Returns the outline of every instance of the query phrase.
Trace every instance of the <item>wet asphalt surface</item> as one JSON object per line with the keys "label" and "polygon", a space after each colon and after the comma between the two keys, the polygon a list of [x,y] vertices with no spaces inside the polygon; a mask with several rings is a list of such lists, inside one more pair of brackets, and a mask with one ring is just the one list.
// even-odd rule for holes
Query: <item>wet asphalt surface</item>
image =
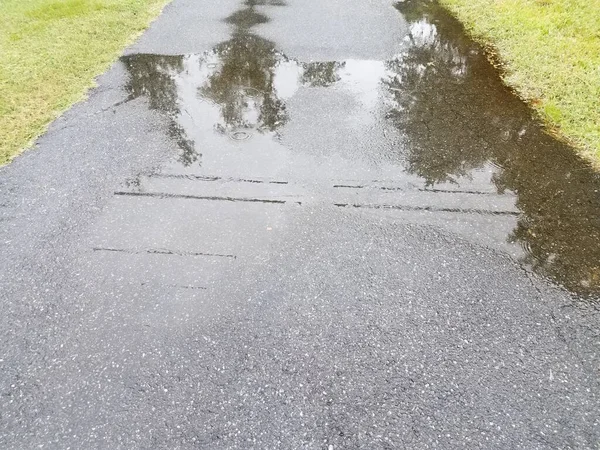
{"label": "wet asphalt surface", "polygon": [[322,2],[314,0],[213,1],[174,0],[154,24],[99,81],[89,98],[58,118],[34,148],[0,170],[0,282],[2,310],[0,317],[0,447],[5,448],[500,448],[596,448],[600,440],[599,368],[600,228],[600,178],[566,146],[545,134],[526,107],[504,87],[478,46],[466,38],[459,25],[434,3],[408,0],[394,5],[387,0]]}

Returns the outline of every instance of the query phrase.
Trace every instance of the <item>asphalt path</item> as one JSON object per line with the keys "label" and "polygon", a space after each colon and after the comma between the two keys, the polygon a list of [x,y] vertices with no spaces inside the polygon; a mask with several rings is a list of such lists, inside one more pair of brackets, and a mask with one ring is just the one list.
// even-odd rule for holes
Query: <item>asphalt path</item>
{"label": "asphalt path", "polygon": [[570,148],[546,134],[526,107],[506,88],[478,45],[469,40],[458,23],[429,1],[322,0],[174,0],[152,26],[100,79],[88,98],[58,118],[31,149],[0,170],[0,448],[207,448],[424,449],[428,448],[543,449],[597,448],[600,438],[600,216],[600,178]]}

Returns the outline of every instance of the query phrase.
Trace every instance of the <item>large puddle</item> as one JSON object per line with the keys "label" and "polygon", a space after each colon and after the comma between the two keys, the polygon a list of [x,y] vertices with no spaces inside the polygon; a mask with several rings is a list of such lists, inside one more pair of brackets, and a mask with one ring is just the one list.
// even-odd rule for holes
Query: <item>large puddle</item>
{"label": "large puddle", "polygon": [[210,178],[236,177],[249,182],[294,183],[313,188],[310,198],[327,198],[330,192],[364,192],[369,190],[404,197],[370,197],[370,202],[361,202],[352,198],[342,202],[332,198],[332,205],[378,208],[398,208],[484,215],[509,224],[501,238],[514,248],[522,265],[582,296],[600,295],[600,177],[566,145],[546,135],[527,107],[502,84],[496,70],[487,62],[481,48],[466,37],[460,25],[435,3],[424,1],[406,1],[394,5],[409,29],[395,56],[387,60],[302,61],[286,56],[274,43],[252,32],[254,27],[269,22],[268,9],[286,7],[281,1],[248,2],[224,21],[232,25],[232,37],[204,54],[173,56],[140,54],[122,58],[130,74],[128,88],[131,98],[146,97],[150,107],[166,114],[170,122],[170,135],[182,150],[177,161],[167,167],[164,176]]}

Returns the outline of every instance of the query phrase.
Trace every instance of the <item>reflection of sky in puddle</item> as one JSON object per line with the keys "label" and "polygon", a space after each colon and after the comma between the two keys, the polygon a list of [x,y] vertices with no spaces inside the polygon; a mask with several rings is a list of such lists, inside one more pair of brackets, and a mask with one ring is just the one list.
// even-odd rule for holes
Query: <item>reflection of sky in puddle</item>
{"label": "reflection of sky in puddle", "polygon": [[[304,75],[312,69],[311,64],[302,64],[294,60],[288,60],[282,54],[273,69],[271,82],[273,87],[272,92],[265,92],[251,86],[237,85],[230,86],[231,97],[226,99],[227,105],[220,104],[207,95],[203,95],[203,91],[208,91],[211,77],[218,76],[221,65],[214,54],[210,55],[189,55],[182,57],[182,67],[180,71],[167,70],[176,87],[177,93],[177,103],[179,111],[175,119],[183,125],[188,136],[200,137],[198,130],[210,123],[215,130],[234,130],[238,128],[247,128],[268,134],[269,130],[279,128],[283,123],[264,123],[264,114],[260,112],[265,103],[263,96],[273,96],[276,101],[287,100],[297,95],[299,90],[311,86],[311,81],[303,80]],[[336,74],[336,81],[330,84],[352,95],[359,106],[353,115],[362,115],[366,112],[371,114],[381,100],[379,89],[382,80],[386,75],[384,63],[379,61],[371,61],[349,60],[341,63],[336,63],[339,67]],[[236,109],[236,117],[226,117],[223,108]],[[280,108],[286,109],[283,103]]]}
{"label": "reflection of sky in puddle", "polygon": [[[278,99],[285,100],[292,98],[303,87],[310,87],[312,82],[303,80],[304,74],[312,69],[311,64],[302,64],[294,60],[288,60],[282,54],[273,69],[272,79],[273,93],[267,93],[252,87],[240,86],[232,86],[231,91],[239,95],[240,108],[245,122],[248,126],[261,130],[265,124],[259,123],[262,96],[271,94]],[[219,109],[219,105],[200,93],[208,85],[210,77],[219,73],[220,66],[217,55],[187,55],[182,58],[183,70],[177,73],[171,72],[178,91],[178,102],[182,111],[192,111],[201,115],[202,105],[209,101],[212,111],[211,120],[220,128],[226,128],[232,124],[226,122]],[[341,63],[333,63],[339,66],[334,84],[337,88],[346,90],[354,96],[361,106],[372,111],[380,100],[378,89],[386,73],[383,61],[376,61],[349,60]],[[192,132],[193,127],[187,129]]]}
{"label": "reflection of sky in puddle", "polygon": [[[278,53],[272,53],[272,67],[262,68],[261,84],[251,78],[238,80],[219,80],[227,63],[215,50],[202,55],[188,55],[153,61],[149,64],[166,76],[160,80],[169,87],[151,85],[156,81],[151,74],[135,74],[135,60],[128,67],[134,71],[134,81],[139,84],[134,91],[146,95],[158,97],[167,91],[174,91],[169,106],[159,105],[158,109],[166,110],[184,141],[194,143],[181,151],[202,154],[202,159],[185,157],[180,160],[186,166],[191,161],[212,173],[231,172],[238,168],[246,174],[252,168],[258,172],[249,175],[261,176],[277,167],[286,172],[285,176],[331,179],[342,172],[350,179],[364,178],[397,179],[403,170],[402,135],[382,118],[391,107],[399,110],[404,107],[393,98],[394,88],[386,89],[399,75],[386,68],[386,62],[365,60],[302,63]],[[241,147],[231,140],[245,140],[249,135],[252,142]],[[216,85],[226,89],[226,94],[214,91]],[[153,59],[152,54],[133,57]],[[420,184],[418,177],[412,177],[415,184]],[[295,120],[288,120],[291,112]],[[467,183],[471,175],[462,180]]]}
{"label": "reflection of sky in puddle", "polygon": [[[151,108],[164,111],[171,120],[170,134],[183,151],[180,160],[163,169],[174,173],[282,179],[313,186],[340,183],[368,185],[391,192],[403,201],[432,201],[439,208],[507,214],[487,220],[493,227],[482,232],[500,236],[500,241],[520,243],[509,251],[514,255],[524,248],[523,263],[579,292],[596,294],[600,288],[600,179],[570,148],[545,134],[528,109],[506,89],[478,46],[466,38],[460,25],[433,3],[406,2],[395,5],[409,25],[400,54],[386,61],[357,60],[304,62],[291,59],[277,50],[274,43],[250,33],[237,33],[206,54],[181,56],[135,55],[123,59],[132,77],[128,87],[132,97],[145,96]],[[411,200],[411,192],[422,193]]]}
{"label": "reflection of sky in puddle", "polygon": [[[181,150],[201,153],[202,157],[194,165],[216,174],[240,170],[239,175],[261,176],[274,175],[273,171],[284,171],[286,176],[330,179],[337,176],[341,171],[352,178],[368,176],[374,172],[384,177],[397,178],[399,159],[392,164],[384,158],[373,159],[371,154],[362,148],[351,148],[351,158],[343,154],[344,146],[359,145],[380,145],[382,129],[381,112],[385,103],[392,99],[382,96],[382,79],[387,76],[384,62],[353,60],[334,62],[301,63],[276,53],[272,65],[258,78],[268,80],[260,84],[251,79],[221,80],[225,64],[214,51],[203,55],[188,55],[180,57],[176,63],[171,60],[154,61],[161,66],[155,69],[166,76],[162,81],[173,86],[151,86],[155,79],[150,75],[133,75],[137,86],[134,91],[157,97],[167,91],[172,91],[171,105],[158,107],[168,113],[186,142],[193,142],[193,147]],[[244,142],[242,147],[231,139],[241,130],[250,133],[252,142]],[[315,134],[306,133],[306,120],[316,121],[311,126]],[[226,85],[227,95],[215,91],[215,86]],[[372,132],[378,133],[369,144],[363,137]],[[306,147],[310,142],[310,151],[298,151]],[[185,166],[192,158],[183,158]],[[290,114],[296,119],[290,122]],[[151,54],[140,57],[152,58]],[[129,70],[136,64],[133,60]],[[316,173],[314,167],[321,168]]]}

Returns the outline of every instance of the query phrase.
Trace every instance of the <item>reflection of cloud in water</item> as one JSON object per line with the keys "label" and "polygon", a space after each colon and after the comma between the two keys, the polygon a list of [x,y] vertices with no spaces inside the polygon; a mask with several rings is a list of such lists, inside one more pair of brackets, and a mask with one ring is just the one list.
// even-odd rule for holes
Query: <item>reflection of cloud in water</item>
{"label": "reflection of cloud in water", "polygon": [[438,35],[436,26],[425,19],[422,19],[418,21],[410,24],[409,29],[409,35],[407,38],[411,40],[412,45],[419,46],[431,45],[435,45],[438,41],[437,36]]}
{"label": "reflection of cloud in water", "polygon": [[304,72],[303,67],[294,60],[283,59],[278,62],[275,68],[274,81],[273,83],[276,94],[280,99],[285,100],[291,98],[297,91],[299,87],[299,82]]}
{"label": "reflection of cloud in water", "polygon": [[380,90],[381,82],[386,73],[383,61],[357,60],[349,60],[344,63],[343,68],[339,71],[340,81],[355,97],[366,109],[373,110],[381,100],[381,94]]}

